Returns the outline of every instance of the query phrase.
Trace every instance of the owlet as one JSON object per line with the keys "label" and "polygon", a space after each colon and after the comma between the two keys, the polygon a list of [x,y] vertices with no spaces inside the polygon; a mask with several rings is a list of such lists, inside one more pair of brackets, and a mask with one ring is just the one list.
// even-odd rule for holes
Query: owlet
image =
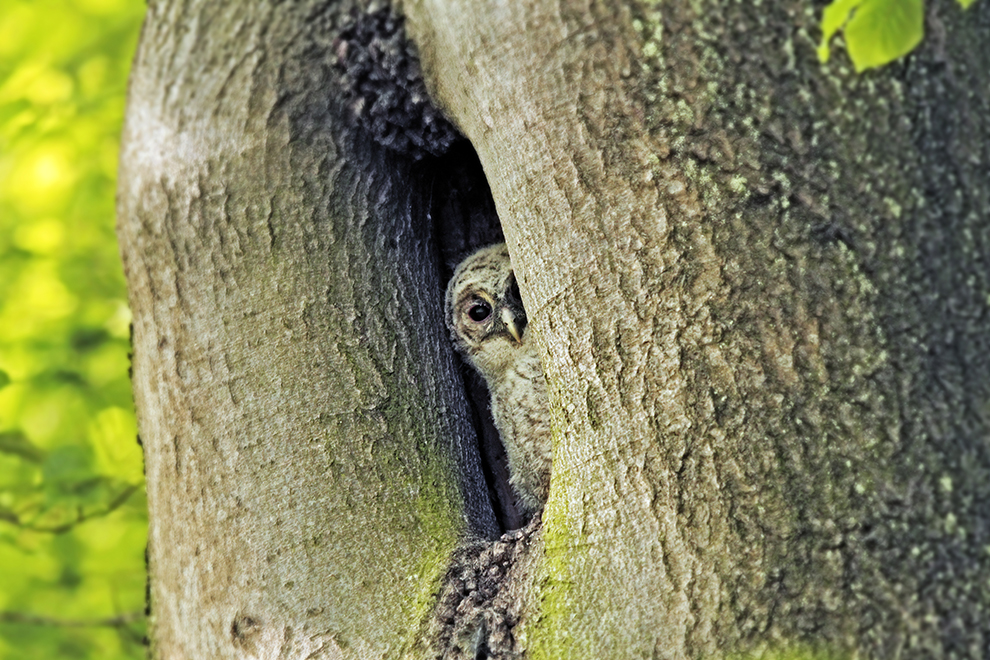
{"label": "owlet", "polygon": [[508,458],[510,482],[530,514],[541,509],[547,498],[551,464],[551,449],[546,386],[536,342],[527,326],[527,320],[505,243],[481,248],[458,265],[446,291],[446,320],[456,347],[485,379],[491,394],[491,411]]}

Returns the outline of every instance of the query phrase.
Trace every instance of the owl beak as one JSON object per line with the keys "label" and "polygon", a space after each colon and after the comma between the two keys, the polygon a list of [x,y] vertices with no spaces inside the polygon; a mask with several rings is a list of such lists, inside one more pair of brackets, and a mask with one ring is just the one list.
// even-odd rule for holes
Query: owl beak
{"label": "owl beak", "polygon": [[517,343],[521,343],[521,333],[516,323],[516,321],[510,309],[506,308],[502,308],[500,316],[506,328],[510,334]]}

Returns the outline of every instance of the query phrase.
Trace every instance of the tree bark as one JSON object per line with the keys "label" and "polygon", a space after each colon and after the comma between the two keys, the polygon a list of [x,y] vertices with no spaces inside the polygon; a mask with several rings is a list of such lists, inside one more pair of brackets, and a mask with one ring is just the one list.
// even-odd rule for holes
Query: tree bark
{"label": "tree bark", "polygon": [[306,657],[394,657],[412,642],[417,626],[433,608],[437,586],[457,541],[466,534],[492,536],[496,527],[479,468],[475,438],[453,354],[443,331],[441,282],[426,216],[425,192],[410,185],[412,163],[371,144],[347,124],[341,103],[326,88],[333,60],[333,33],[351,8],[347,5],[183,2],[151,4],[133,72],[122,156],[119,230],[133,310],[135,398],[146,456],[150,516],[149,557],[152,641],[157,658]]}
{"label": "tree bark", "polygon": [[532,322],[543,337],[555,428],[553,481],[544,520],[546,545],[539,622],[529,632],[535,657],[689,657],[769,646],[814,648],[880,657],[978,655],[988,650],[988,456],[987,438],[990,209],[987,15],[936,3],[929,16],[930,41],[906,62],[857,78],[842,64],[819,68],[814,57],[814,19],[803,3],[722,6],[459,2],[420,0],[405,5],[434,96],[472,141],[486,169]]}
{"label": "tree bark", "polygon": [[[682,658],[755,652],[879,658],[979,657],[990,652],[990,141],[990,4],[977,2],[966,14],[946,0],[931,3],[922,47],[902,62],[857,76],[840,51],[826,67],[815,59],[818,13],[805,3],[579,3],[407,0],[402,7],[433,98],[471,142],[487,175],[532,327],[541,339],[554,431],[553,475],[547,509],[523,533],[499,540],[462,385],[441,319],[443,248],[426,215],[438,209],[434,164],[368,144],[332,64],[342,53],[333,41],[356,8],[315,3],[215,7],[203,2],[151,6],[133,76],[121,169],[120,232],[134,314],[134,380],[149,483],[151,600],[155,657],[467,657]],[[493,576],[472,623],[449,623],[480,588],[456,576],[491,566]],[[496,644],[490,609],[503,612]]]}

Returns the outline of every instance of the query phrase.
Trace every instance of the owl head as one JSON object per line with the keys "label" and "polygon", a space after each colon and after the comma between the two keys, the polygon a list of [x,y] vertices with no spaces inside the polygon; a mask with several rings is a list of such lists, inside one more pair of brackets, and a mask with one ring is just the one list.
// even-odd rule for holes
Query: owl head
{"label": "owl head", "polygon": [[446,320],[456,347],[487,377],[497,376],[512,360],[524,343],[527,319],[509,257],[506,245],[501,243],[480,249],[459,264],[448,286],[446,294]]}

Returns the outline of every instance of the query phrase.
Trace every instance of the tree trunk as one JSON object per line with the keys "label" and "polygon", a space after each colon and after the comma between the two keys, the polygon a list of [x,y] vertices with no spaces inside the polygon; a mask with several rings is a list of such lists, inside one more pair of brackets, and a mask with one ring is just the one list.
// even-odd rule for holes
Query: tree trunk
{"label": "tree trunk", "polygon": [[450,172],[466,158],[457,146],[444,157],[443,123],[424,110],[424,130],[376,124],[376,104],[354,94],[355,33],[370,8],[333,3],[151,5],[133,75],[121,168],[120,232],[134,315],[134,380],[149,486],[152,632],[156,657],[689,657],[754,652],[881,658],[980,657],[990,652],[990,72],[990,5],[932,1],[923,46],[904,61],[858,76],[839,52],[826,67],[815,59],[818,13],[805,3],[578,3],[407,0],[403,7],[432,97],[472,143],[487,176],[530,320],[541,341],[554,431],[553,471],[548,506],[524,531],[494,542],[499,522],[514,527],[511,503],[489,494],[461,378],[442,323],[443,277],[458,250],[497,237],[484,203]]}
{"label": "tree trunk", "polygon": [[134,317],[133,378],[146,457],[150,515],[149,561],[154,655],[160,658],[301,657],[320,649],[360,657],[392,657],[417,634],[411,623],[429,616],[449,555],[462,535],[496,532],[457,367],[443,328],[442,291],[421,191],[408,185],[412,165],[364,142],[342,122],[343,110],[324,86],[331,63],[332,30],[348,7],[158,2],[149,9],[132,77],[120,183],[120,234]]}
{"label": "tree trunk", "polygon": [[841,64],[820,68],[814,57],[815,18],[805,3],[664,5],[454,2],[419,0],[405,7],[435,97],[473,142],[488,175],[531,321],[542,335],[555,431],[551,496],[546,511],[540,619],[530,632],[534,655],[578,657],[689,657],[767,646],[809,646],[879,657],[977,655],[990,649],[988,444],[990,243],[990,51],[985,47],[990,19],[986,6],[965,16],[953,5],[936,2],[928,19],[933,37],[906,63],[857,77]]}

